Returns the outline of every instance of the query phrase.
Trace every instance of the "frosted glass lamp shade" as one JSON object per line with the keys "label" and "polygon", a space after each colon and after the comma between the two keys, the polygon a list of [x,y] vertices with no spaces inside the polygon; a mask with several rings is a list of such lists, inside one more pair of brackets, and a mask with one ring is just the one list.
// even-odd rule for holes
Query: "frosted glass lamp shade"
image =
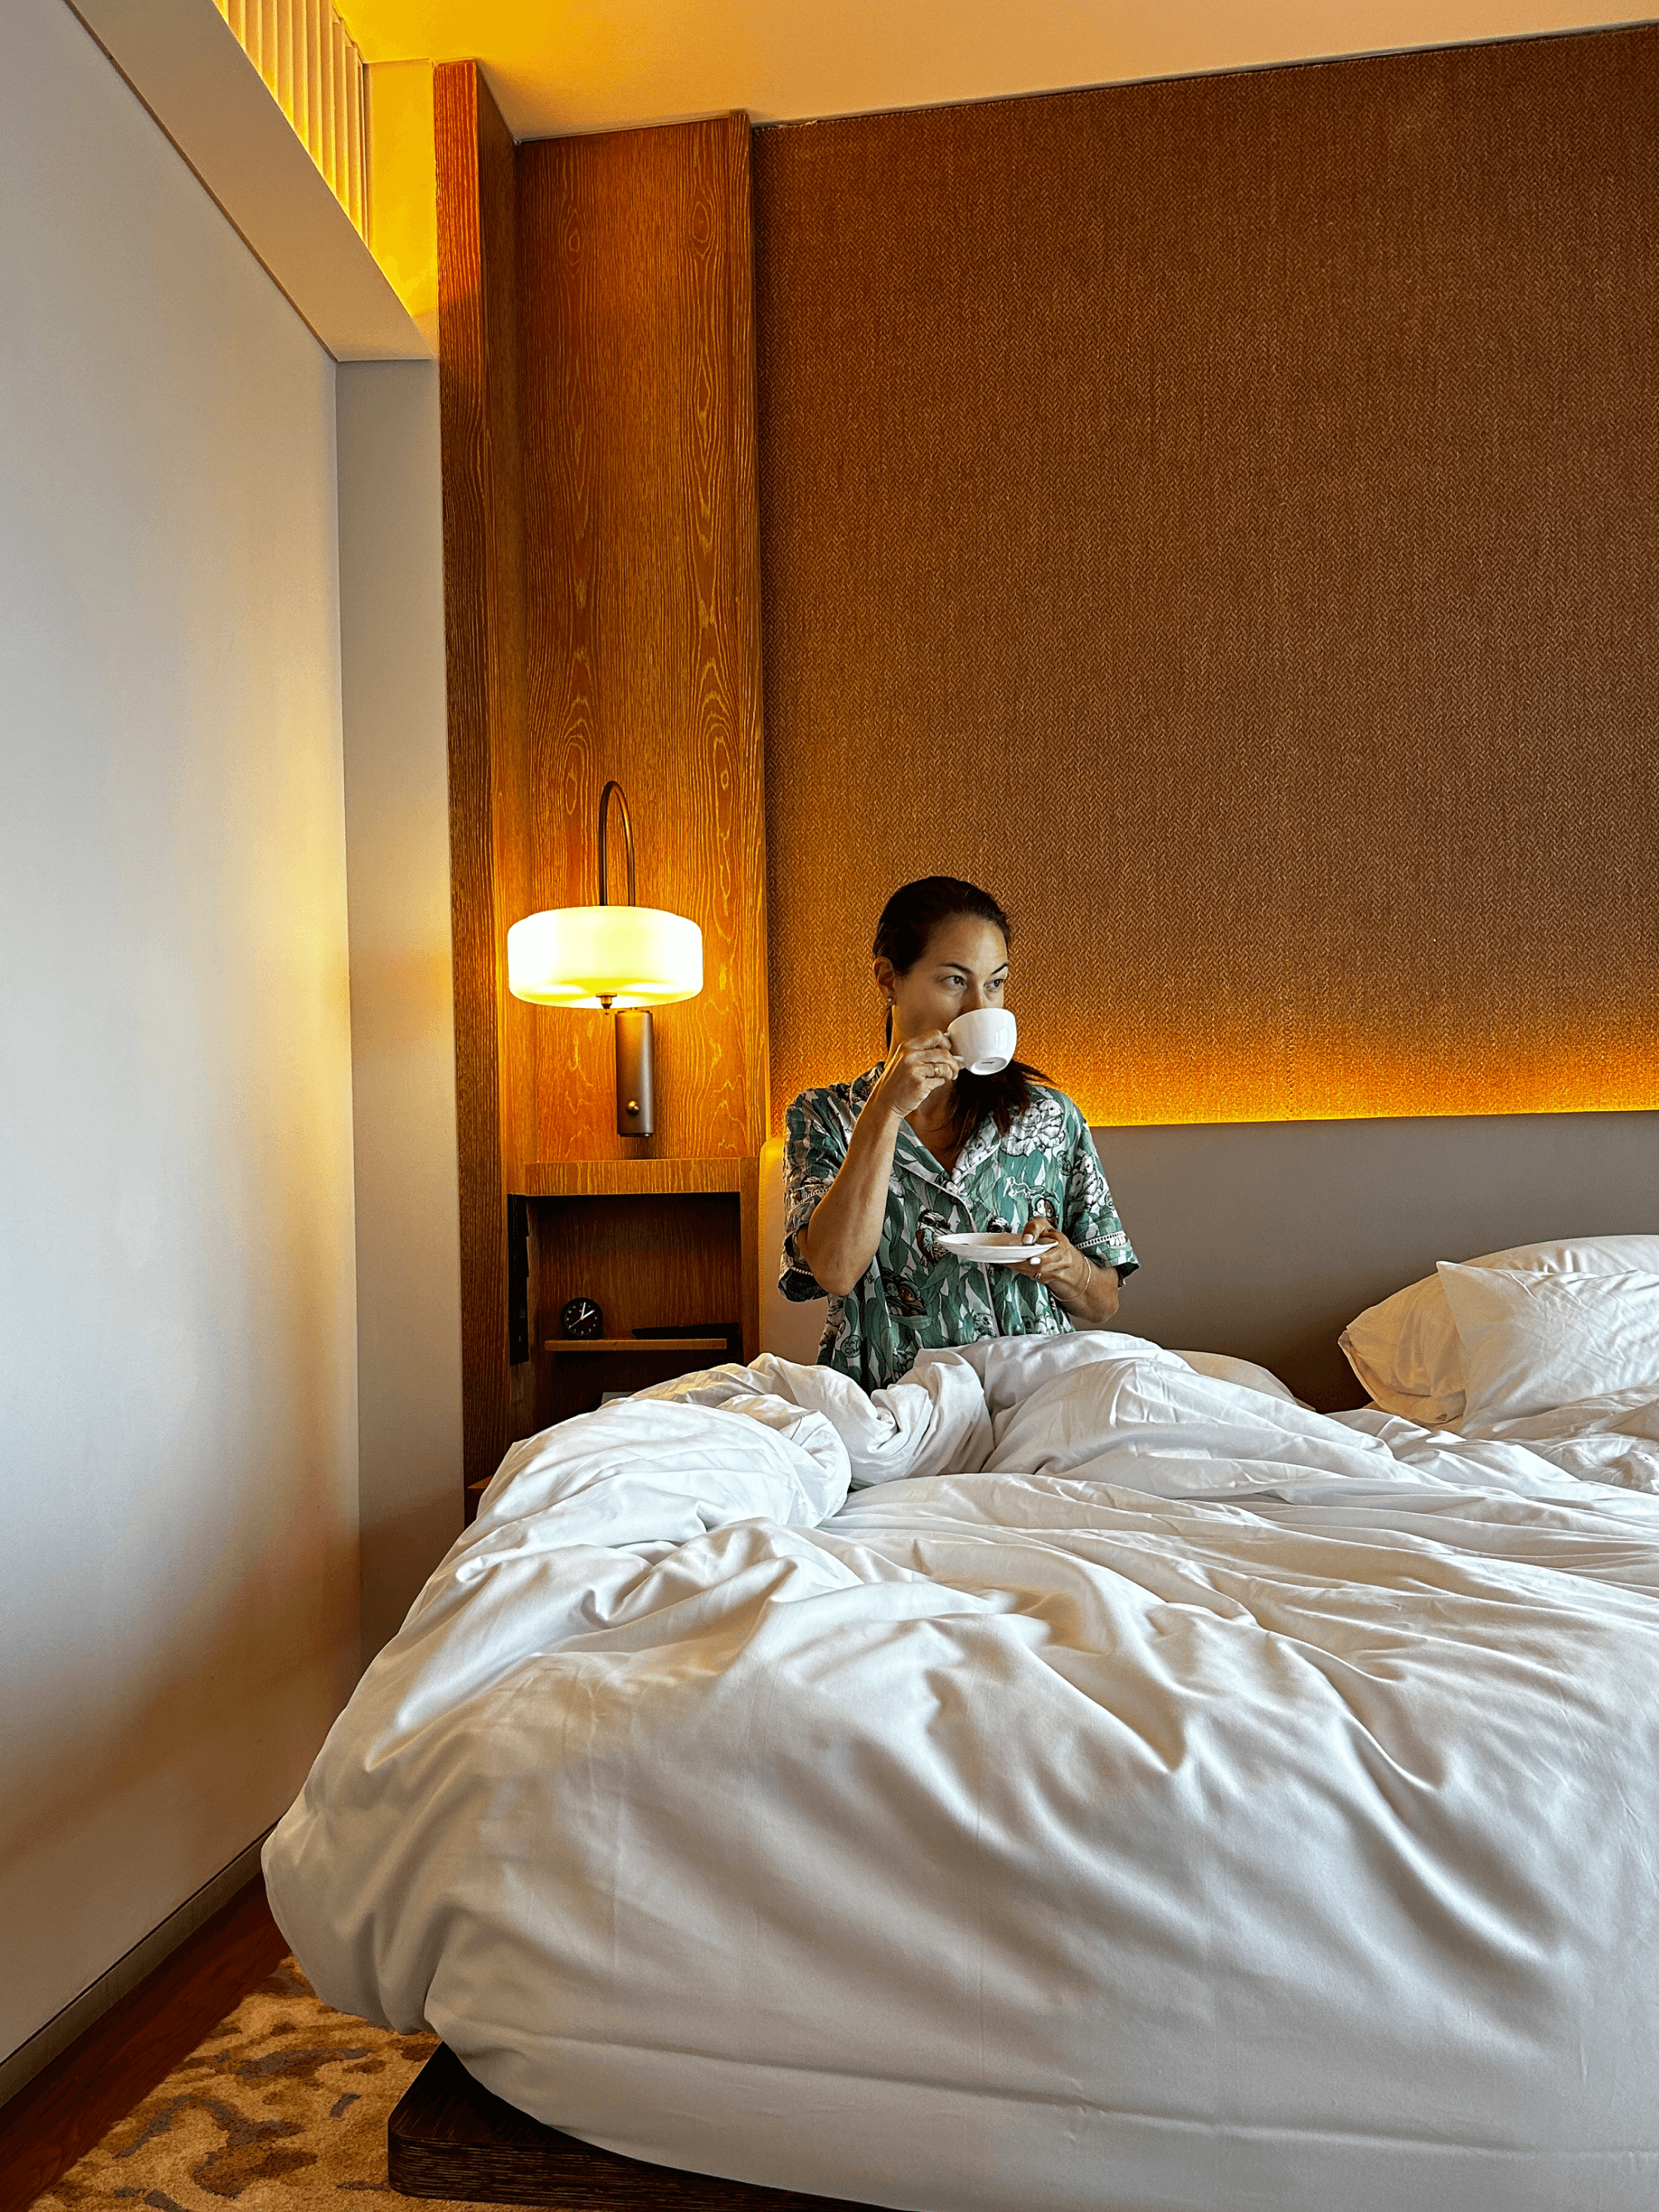
{"label": "frosted glass lamp shade", "polygon": [[683,916],[650,907],[606,905],[549,909],[528,916],[509,927],[507,942],[509,988],[515,996],[533,1003],[570,1008],[641,1009],[671,1004],[696,996],[702,988],[702,942],[701,928]]}

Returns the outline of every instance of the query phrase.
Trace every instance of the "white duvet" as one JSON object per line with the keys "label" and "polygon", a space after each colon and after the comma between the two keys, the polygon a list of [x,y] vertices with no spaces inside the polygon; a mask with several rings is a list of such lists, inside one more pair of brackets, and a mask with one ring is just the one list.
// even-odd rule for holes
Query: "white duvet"
{"label": "white duvet", "polygon": [[828,1371],[763,1358],[620,1404],[518,1445],[397,1638],[372,1666],[264,1855],[276,1916],[321,1996],[349,2012],[442,2035],[489,2087],[540,2118],[629,2155],[806,2191],[938,2212],[1651,2212],[1659,2203],[1659,1407],[1610,1401],[1464,1438],[1371,1413],[1335,1419],[1194,1373],[1173,1355],[1104,1334],[1003,1343],[933,1356],[873,1402]]}

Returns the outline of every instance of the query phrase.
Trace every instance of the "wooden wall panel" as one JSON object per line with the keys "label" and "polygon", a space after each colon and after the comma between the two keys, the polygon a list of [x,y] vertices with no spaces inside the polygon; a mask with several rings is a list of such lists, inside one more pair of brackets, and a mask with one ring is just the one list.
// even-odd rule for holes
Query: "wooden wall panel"
{"label": "wooden wall panel", "polygon": [[[560,1313],[565,1302],[578,1294],[591,1296],[601,1305],[606,1338],[626,1338],[636,1327],[712,1322],[742,1325],[743,1288],[740,1273],[740,1200],[737,1193],[554,1199],[541,1202],[539,1324],[542,1338],[561,1339]],[[627,1387],[605,1379],[604,1388]]]}
{"label": "wooden wall panel", "polygon": [[[507,1442],[575,1403],[538,1349],[516,1369],[508,1365],[506,1194],[556,1191],[560,1176],[660,1176],[656,1196],[531,1206],[543,1287],[574,1267],[612,1285],[608,1303],[652,1316],[674,1271],[645,1266],[652,1250],[690,1253],[752,1343],[756,1332],[753,1174],[767,1112],[765,903],[748,125],[740,116],[696,126],[514,148],[475,64],[436,71],[451,799],[462,1203],[464,1384],[469,1482],[491,1474]],[[627,791],[640,848],[640,899],[690,915],[705,933],[705,992],[658,1015],[658,1135],[644,1143],[616,1136],[611,1034],[605,1018],[529,1008],[506,990],[505,943],[510,924],[539,908],[595,900],[598,796],[613,775]],[[619,836],[614,890],[625,885]]]}
{"label": "wooden wall panel", "polygon": [[1472,1113],[1659,1105],[1659,913],[1653,866],[1659,656],[1659,28],[1644,28],[769,129],[757,134],[755,180],[775,1098],[854,1072],[880,1049],[867,947],[880,904],[900,881],[939,870],[985,881],[1016,914],[1012,991],[1025,1050],[1064,1080],[1097,1123]]}
{"label": "wooden wall panel", "polygon": [[603,1014],[544,1013],[536,1024],[537,1160],[672,1156],[712,1158],[757,1153],[767,1114],[765,912],[760,704],[748,125],[734,116],[697,125],[526,144],[518,153],[529,705],[534,793],[531,907],[596,902],[595,838],[599,792],[612,775],[624,786],[639,844],[639,901],[689,915],[704,931],[705,988],[701,998],[657,1014],[658,1133],[649,1141],[617,1135],[611,1026]]}
{"label": "wooden wall panel", "polygon": [[561,1348],[538,1353],[539,1420],[549,1422],[595,1409],[604,1391],[645,1389],[692,1369],[713,1365],[730,1356],[726,1345],[676,1351],[672,1346],[588,1353],[565,1348],[559,1317],[565,1301],[578,1294],[592,1297],[602,1308],[606,1339],[628,1337],[635,1326],[732,1324],[743,1328],[746,1297],[744,1231],[750,1214],[736,1194],[668,1196],[641,1194],[544,1201],[538,1208],[538,1349],[550,1340]]}
{"label": "wooden wall panel", "polygon": [[518,419],[514,153],[512,140],[475,64],[444,64],[434,74],[438,187],[441,362],[452,875],[461,1237],[464,1420],[467,1480],[491,1474],[513,1431],[513,1379],[507,1356],[506,1189],[515,1186],[533,1129],[530,1012],[505,989],[505,929],[528,908],[529,763],[525,737],[523,563]]}

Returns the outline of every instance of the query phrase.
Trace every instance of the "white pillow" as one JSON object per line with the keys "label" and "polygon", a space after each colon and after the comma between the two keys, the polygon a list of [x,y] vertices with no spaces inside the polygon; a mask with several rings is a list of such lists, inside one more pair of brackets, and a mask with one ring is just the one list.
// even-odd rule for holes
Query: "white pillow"
{"label": "white pillow", "polygon": [[[1455,1324],[1437,1274],[1431,1274],[1367,1310],[1349,1324],[1338,1340],[1351,1366],[1375,1404],[1429,1428],[1457,1421],[1466,1411],[1462,1357]],[[1642,1234],[1577,1238],[1512,1248],[1465,1262],[1470,1267],[1549,1275],[1561,1273],[1606,1275],[1648,1270],[1659,1274],[1659,1236]]]}
{"label": "white pillow", "polygon": [[1468,1421],[1486,1424],[1539,1413],[1589,1397],[1650,1384],[1659,1397],[1659,1273],[1528,1273],[1440,1262],[1437,1269],[1461,1343]]}
{"label": "white pillow", "polygon": [[1371,1401],[1386,1411],[1431,1428],[1459,1419],[1464,1408],[1461,1351],[1447,1299],[1436,1274],[1409,1285],[1357,1316],[1341,1334],[1338,1344]]}

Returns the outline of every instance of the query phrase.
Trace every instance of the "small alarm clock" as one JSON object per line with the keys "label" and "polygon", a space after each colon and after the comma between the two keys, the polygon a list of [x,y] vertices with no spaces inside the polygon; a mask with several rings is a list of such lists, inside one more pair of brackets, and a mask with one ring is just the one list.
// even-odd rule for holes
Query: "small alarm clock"
{"label": "small alarm clock", "polygon": [[603,1316],[599,1304],[592,1298],[579,1295],[568,1301],[561,1310],[561,1324],[567,1337],[578,1340],[599,1338],[603,1329]]}

